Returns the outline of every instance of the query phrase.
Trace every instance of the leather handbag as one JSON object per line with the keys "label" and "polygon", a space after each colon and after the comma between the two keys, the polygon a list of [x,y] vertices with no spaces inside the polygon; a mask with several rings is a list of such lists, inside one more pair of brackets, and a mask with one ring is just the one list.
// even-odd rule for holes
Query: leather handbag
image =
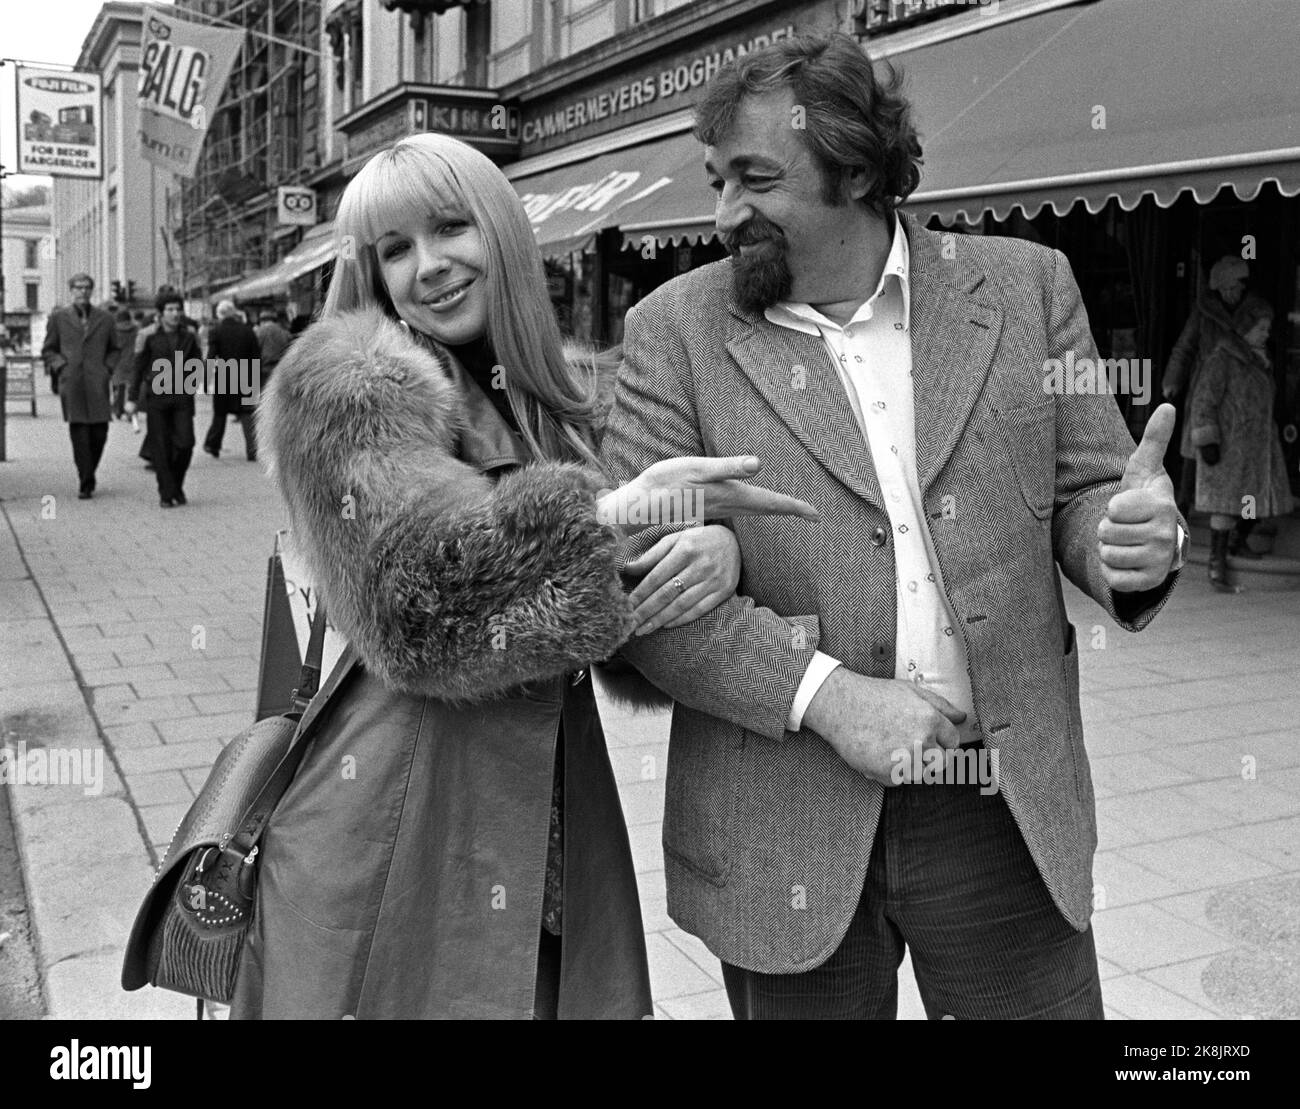
{"label": "leather handbag", "polygon": [[319,688],[326,619],[322,604],[314,620],[299,684],[292,694],[288,713],[259,720],[224,747],[192,806],[180,823],[134,921],[124,959],[121,983],[131,991],[148,984],[210,1001],[228,1003],[233,995],[241,952],[254,907],[259,843],[269,818],[293,778],[322,713],[306,711]]}

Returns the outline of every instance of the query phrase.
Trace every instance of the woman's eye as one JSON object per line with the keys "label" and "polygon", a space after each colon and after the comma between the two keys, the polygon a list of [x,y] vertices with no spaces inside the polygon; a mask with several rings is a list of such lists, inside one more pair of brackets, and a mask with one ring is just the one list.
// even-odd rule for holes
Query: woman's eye
{"label": "woman's eye", "polygon": [[453,219],[444,221],[440,226],[440,230],[444,232],[451,230],[454,231],[462,229],[468,225],[466,220]]}
{"label": "woman's eye", "polygon": [[395,257],[405,249],[407,244],[399,242],[391,244],[381,251],[381,259],[387,261]]}

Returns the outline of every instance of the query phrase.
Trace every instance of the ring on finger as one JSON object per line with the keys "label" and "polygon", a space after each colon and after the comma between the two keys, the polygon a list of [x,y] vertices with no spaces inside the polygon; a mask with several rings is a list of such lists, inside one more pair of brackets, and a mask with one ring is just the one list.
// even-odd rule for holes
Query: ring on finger
{"label": "ring on finger", "polygon": [[684,593],[687,587],[680,577],[675,577],[671,580],[671,584],[675,586],[678,591],[679,596]]}

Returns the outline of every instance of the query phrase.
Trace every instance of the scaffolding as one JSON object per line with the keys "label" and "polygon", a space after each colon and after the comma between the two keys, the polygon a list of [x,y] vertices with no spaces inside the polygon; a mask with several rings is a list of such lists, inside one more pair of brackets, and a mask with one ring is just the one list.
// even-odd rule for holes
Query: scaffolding
{"label": "scaffolding", "polygon": [[322,0],[176,0],[177,14],[192,13],[198,22],[243,29],[245,40],[208,130],[193,179],[184,180],[167,214],[180,246],[186,295],[206,299],[215,289],[277,262],[295,243],[276,223],[276,191],[278,186],[302,184],[320,165],[323,140],[319,50]]}

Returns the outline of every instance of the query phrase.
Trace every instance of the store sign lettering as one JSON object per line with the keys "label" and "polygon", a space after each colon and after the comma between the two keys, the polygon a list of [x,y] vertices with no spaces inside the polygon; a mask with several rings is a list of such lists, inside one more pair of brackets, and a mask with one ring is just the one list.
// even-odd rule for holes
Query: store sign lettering
{"label": "store sign lettering", "polygon": [[571,102],[539,117],[525,120],[521,138],[525,144],[540,141],[617,116],[652,103],[661,103],[698,88],[710,80],[719,70],[739,57],[793,36],[796,30],[792,24],[740,43],[691,57],[677,64],[622,85]]}
{"label": "store sign lettering", "polygon": [[614,199],[636,183],[642,177],[639,172],[613,171],[597,181],[571,187],[558,194],[524,194],[521,199],[532,225],[538,225],[557,212],[573,209],[580,211],[598,212],[604,208]]}

